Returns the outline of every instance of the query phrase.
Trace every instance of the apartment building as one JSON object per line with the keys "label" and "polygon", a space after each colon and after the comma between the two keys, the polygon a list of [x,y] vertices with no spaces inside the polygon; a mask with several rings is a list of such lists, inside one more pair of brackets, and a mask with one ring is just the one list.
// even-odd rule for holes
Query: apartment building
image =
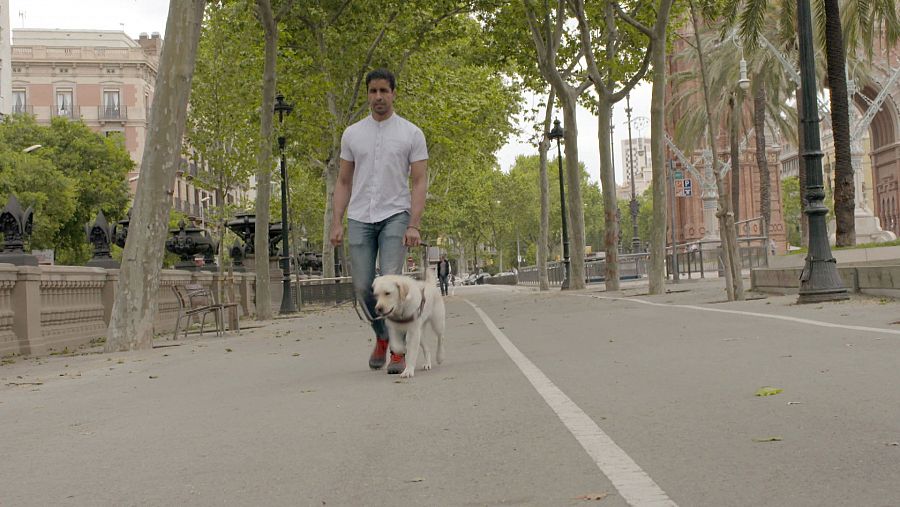
{"label": "apartment building", "polygon": [[[136,164],[129,176],[129,183],[133,194],[139,178],[146,134],[163,41],[159,33],[141,34],[136,41],[121,31],[42,29],[14,29],[12,47],[11,114],[33,114],[39,123],[48,123],[56,116],[82,121],[91,129],[108,136],[122,136],[123,143]],[[184,158],[172,191],[173,207],[191,217],[197,222],[203,222],[213,207],[217,206],[215,193],[197,188],[192,182],[201,169],[195,162]],[[226,196],[227,202],[233,203],[245,197],[239,191]]]}
{"label": "apartment building", "polygon": [[10,29],[9,0],[0,0],[0,115],[5,115],[10,113],[11,94],[12,93],[11,82],[11,44]]}
{"label": "apartment building", "polygon": [[631,194],[632,162],[635,187],[635,195],[640,196],[650,186],[652,179],[652,164],[650,156],[650,138],[632,138],[630,150],[629,143],[627,139],[621,141],[621,157],[622,163],[621,167],[624,174],[624,183],[616,189],[618,199],[630,200]]}

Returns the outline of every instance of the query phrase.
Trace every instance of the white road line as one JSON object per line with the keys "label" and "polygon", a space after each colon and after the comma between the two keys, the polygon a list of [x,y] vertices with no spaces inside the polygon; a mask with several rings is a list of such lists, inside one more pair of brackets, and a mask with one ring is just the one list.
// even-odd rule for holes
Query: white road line
{"label": "white road line", "polygon": [[809,325],[832,328],[889,334],[900,335],[900,330],[840,324],[819,321],[795,317],[743,311],[717,308],[713,308],[691,305],[680,305],[665,303],[658,303],[635,298],[625,298],[593,295],[581,294],[572,294],[576,296],[641,303],[646,305],[703,311],[725,313],[789,321]]}
{"label": "white road line", "polygon": [[591,457],[604,475],[608,478],[624,499],[632,506],[677,506],[655,482],[586,414],[516,347],[482,310],[471,301],[465,300],[477,312],[497,341],[567,428]]}

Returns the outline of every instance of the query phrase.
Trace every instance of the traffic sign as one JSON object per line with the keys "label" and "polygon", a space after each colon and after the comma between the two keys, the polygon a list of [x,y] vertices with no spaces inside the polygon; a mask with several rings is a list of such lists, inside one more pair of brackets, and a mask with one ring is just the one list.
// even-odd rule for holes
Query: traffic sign
{"label": "traffic sign", "polygon": [[677,171],[674,171],[674,179],[676,180],[680,180],[684,179],[684,175],[683,171],[679,171],[681,170]]}
{"label": "traffic sign", "polygon": [[688,197],[692,195],[692,180],[688,178],[684,179],[678,179],[674,180],[675,192],[676,197]]}

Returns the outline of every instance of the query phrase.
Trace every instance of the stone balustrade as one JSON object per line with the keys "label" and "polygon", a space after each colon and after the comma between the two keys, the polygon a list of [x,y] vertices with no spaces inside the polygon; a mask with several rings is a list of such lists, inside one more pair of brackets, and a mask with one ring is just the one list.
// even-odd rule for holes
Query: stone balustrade
{"label": "stone balustrade", "polygon": [[[13,354],[30,355],[42,355],[67,349],[73,350],[105,335],[112,311],[120,270],[88,267],[58,266],[16,266],[0,263],[0,357]],[[225,300],[238,303],[242,317],[256,314],[253,296],[255,289],[255,275],[251,273],[234,273],[229,276],[211,272],[174,270],[161,270],[158,305],[154,320],[154,332],[158,334],[172,331],[178,314],[178,303],[170,286],[198,283],[207,287],[215,294],[223,293]]]}

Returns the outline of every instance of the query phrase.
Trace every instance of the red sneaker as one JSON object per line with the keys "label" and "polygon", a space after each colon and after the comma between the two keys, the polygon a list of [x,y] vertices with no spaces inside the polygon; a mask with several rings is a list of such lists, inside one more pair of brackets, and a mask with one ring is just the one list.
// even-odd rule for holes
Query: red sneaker
{"label": "red sneaker", "polygon": [[375,347],[370,357],[369,362],[370,368],[376,370],[382,368],[386,361],[386,356],[388,349],[389,340],[377,338]]}
{"label": "red sneaker", "polygon": [[402,373],[405,369],[405,354],[399,354],[391,352],[391,359],[387,369],[387,374],[398,374]]}

